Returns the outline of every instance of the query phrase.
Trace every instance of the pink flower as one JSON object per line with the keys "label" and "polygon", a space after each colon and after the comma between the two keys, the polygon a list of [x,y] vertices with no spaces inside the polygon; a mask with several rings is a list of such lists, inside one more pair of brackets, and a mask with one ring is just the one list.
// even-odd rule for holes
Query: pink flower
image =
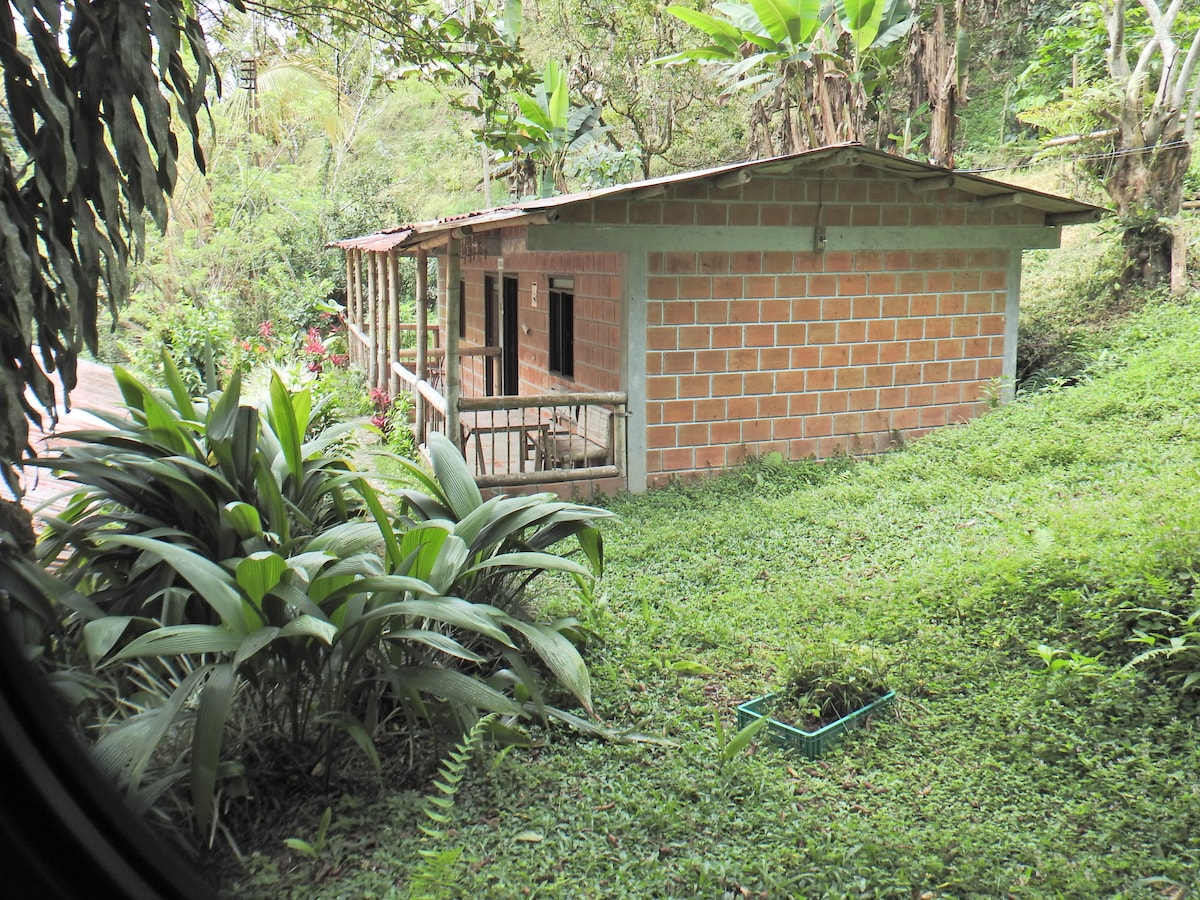
{"label": "pink flower", "polygon": [[307,341],[303,349],[304,352],[318,356],[323,356],[327,353],[327,349],[321,340],[320,332],[315,328],[309,328],[307,334]]}
{"label": "pink flower", "polygon": [[391,399],[388,393],[384,390],[380,388],[373,388],[370,393],[370,399],[375,408],[382,411],[388,408],[391,404]]}
{"label": "pink flower", "polygon": [[346,354],[332,354],[328,357],[331,364],[338,368],[346,368],[349,364],[349,356]]}
{"label": "pink flower", "polygon": [[258,327],[258,335],[265,340],[273,336],[273,324],[271,320],[267,320],[260,323]]}
{"label": "pink flower", "polygon": [[306,369],[314,373],[320,374],[323,370],[322,363],[318,360],[314,360],[307,363]]}
{"label": "pink flower", "polygon": [[376,414],[369,420],[371,424],[382,431],[386,431],[389,423],[387,417],[381,414]]}

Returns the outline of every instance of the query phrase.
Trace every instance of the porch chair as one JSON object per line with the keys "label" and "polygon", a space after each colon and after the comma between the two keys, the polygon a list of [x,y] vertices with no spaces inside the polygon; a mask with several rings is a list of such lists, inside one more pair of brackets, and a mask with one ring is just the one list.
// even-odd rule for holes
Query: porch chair
{"label": "porch chair", "polygon": [[581,468],[613,464],[613,410],[604,407],[578,405],[567,412],[555,414],[552,427],[539,435],[535,457],[537,469],[544,470]]}

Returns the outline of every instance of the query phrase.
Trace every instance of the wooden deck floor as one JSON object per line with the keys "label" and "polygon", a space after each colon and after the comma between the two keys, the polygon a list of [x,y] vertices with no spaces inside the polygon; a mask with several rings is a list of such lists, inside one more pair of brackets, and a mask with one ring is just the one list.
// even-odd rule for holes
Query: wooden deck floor
{"label": "wooden deck floor", "polygon": [[464,438],[464,456],[473,475],[524,473],[536,469],[539,440],[549,429],[549,420],[536,409],[462,412],[460,421]]}
{"label": "wooden deck floor", "polygon": [[[40,457],[53,457],[68,442],[63,436],[77,430],[108,426],[89,412],[94,411],[117,413],[123,412],[122,399],[110,367],[80,359],[78,366],[78,386],[71,393],[71,411],[67,412],[63,406],[60,390],[58,423],[52,432],[41,432],[31,425],[30,442]],[[23,474],[24,497],[22,502],[26,509],[33,510],[50,500],[47,511],[61,510],[66,501],[61,495],[73,487],[72,483],[56,477],[53,472],[40,467],[25,467]],[[44,428],[50,428],[49,420],[44,420]]]}

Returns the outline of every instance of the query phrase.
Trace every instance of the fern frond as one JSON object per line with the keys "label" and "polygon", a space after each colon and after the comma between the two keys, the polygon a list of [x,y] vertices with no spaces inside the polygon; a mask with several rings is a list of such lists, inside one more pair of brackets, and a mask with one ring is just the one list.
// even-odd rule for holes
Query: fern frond
{"label": "fern frond", "polygon": [[[448,832],[437,826],[447,826],[451,821],[457,793],[465,777],[469,764],[482,744],[487,731],[497,718],[497,714],[493,713],[481,718],[471,727],[460,742],[445,756],[432,785],[441,795],[431,794],[426,799],[421,811],[432,825],[422,823],[417,826],[431,841],[444,841]],[[412,876],[409,887],[409,900],[425,900],[445,896],[447,889],[453,886],[454,868],[463,851],[460,847],[439,850],[423,848],[419,850],[422,861]]]}

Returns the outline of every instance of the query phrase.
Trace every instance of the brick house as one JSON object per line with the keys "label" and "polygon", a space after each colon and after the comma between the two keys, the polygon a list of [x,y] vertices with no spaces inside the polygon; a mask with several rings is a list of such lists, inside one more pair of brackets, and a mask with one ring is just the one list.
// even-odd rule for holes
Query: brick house
{"label": "brick house", "polygon": [[[576,482],[635,490],[731,467],[750,457],[777,451],[789,459],[873,452],[979,413],[996,392],[1010,392],[1014,371],[1022,249],[1058,247],[1061,226],[1099,219],[1099,207],[847,144],[492,209],[340,241],[348,266],[348,319],[353,355],[374,383],[411,393],[419,437],[435,428],[455,438],[484,486]],[[415,296],[426,297],[429,256],[437,259],[437,327],[426,322],[426,303],[416,303],[414,321],[400,321],[401,254],[417,257]]]}

